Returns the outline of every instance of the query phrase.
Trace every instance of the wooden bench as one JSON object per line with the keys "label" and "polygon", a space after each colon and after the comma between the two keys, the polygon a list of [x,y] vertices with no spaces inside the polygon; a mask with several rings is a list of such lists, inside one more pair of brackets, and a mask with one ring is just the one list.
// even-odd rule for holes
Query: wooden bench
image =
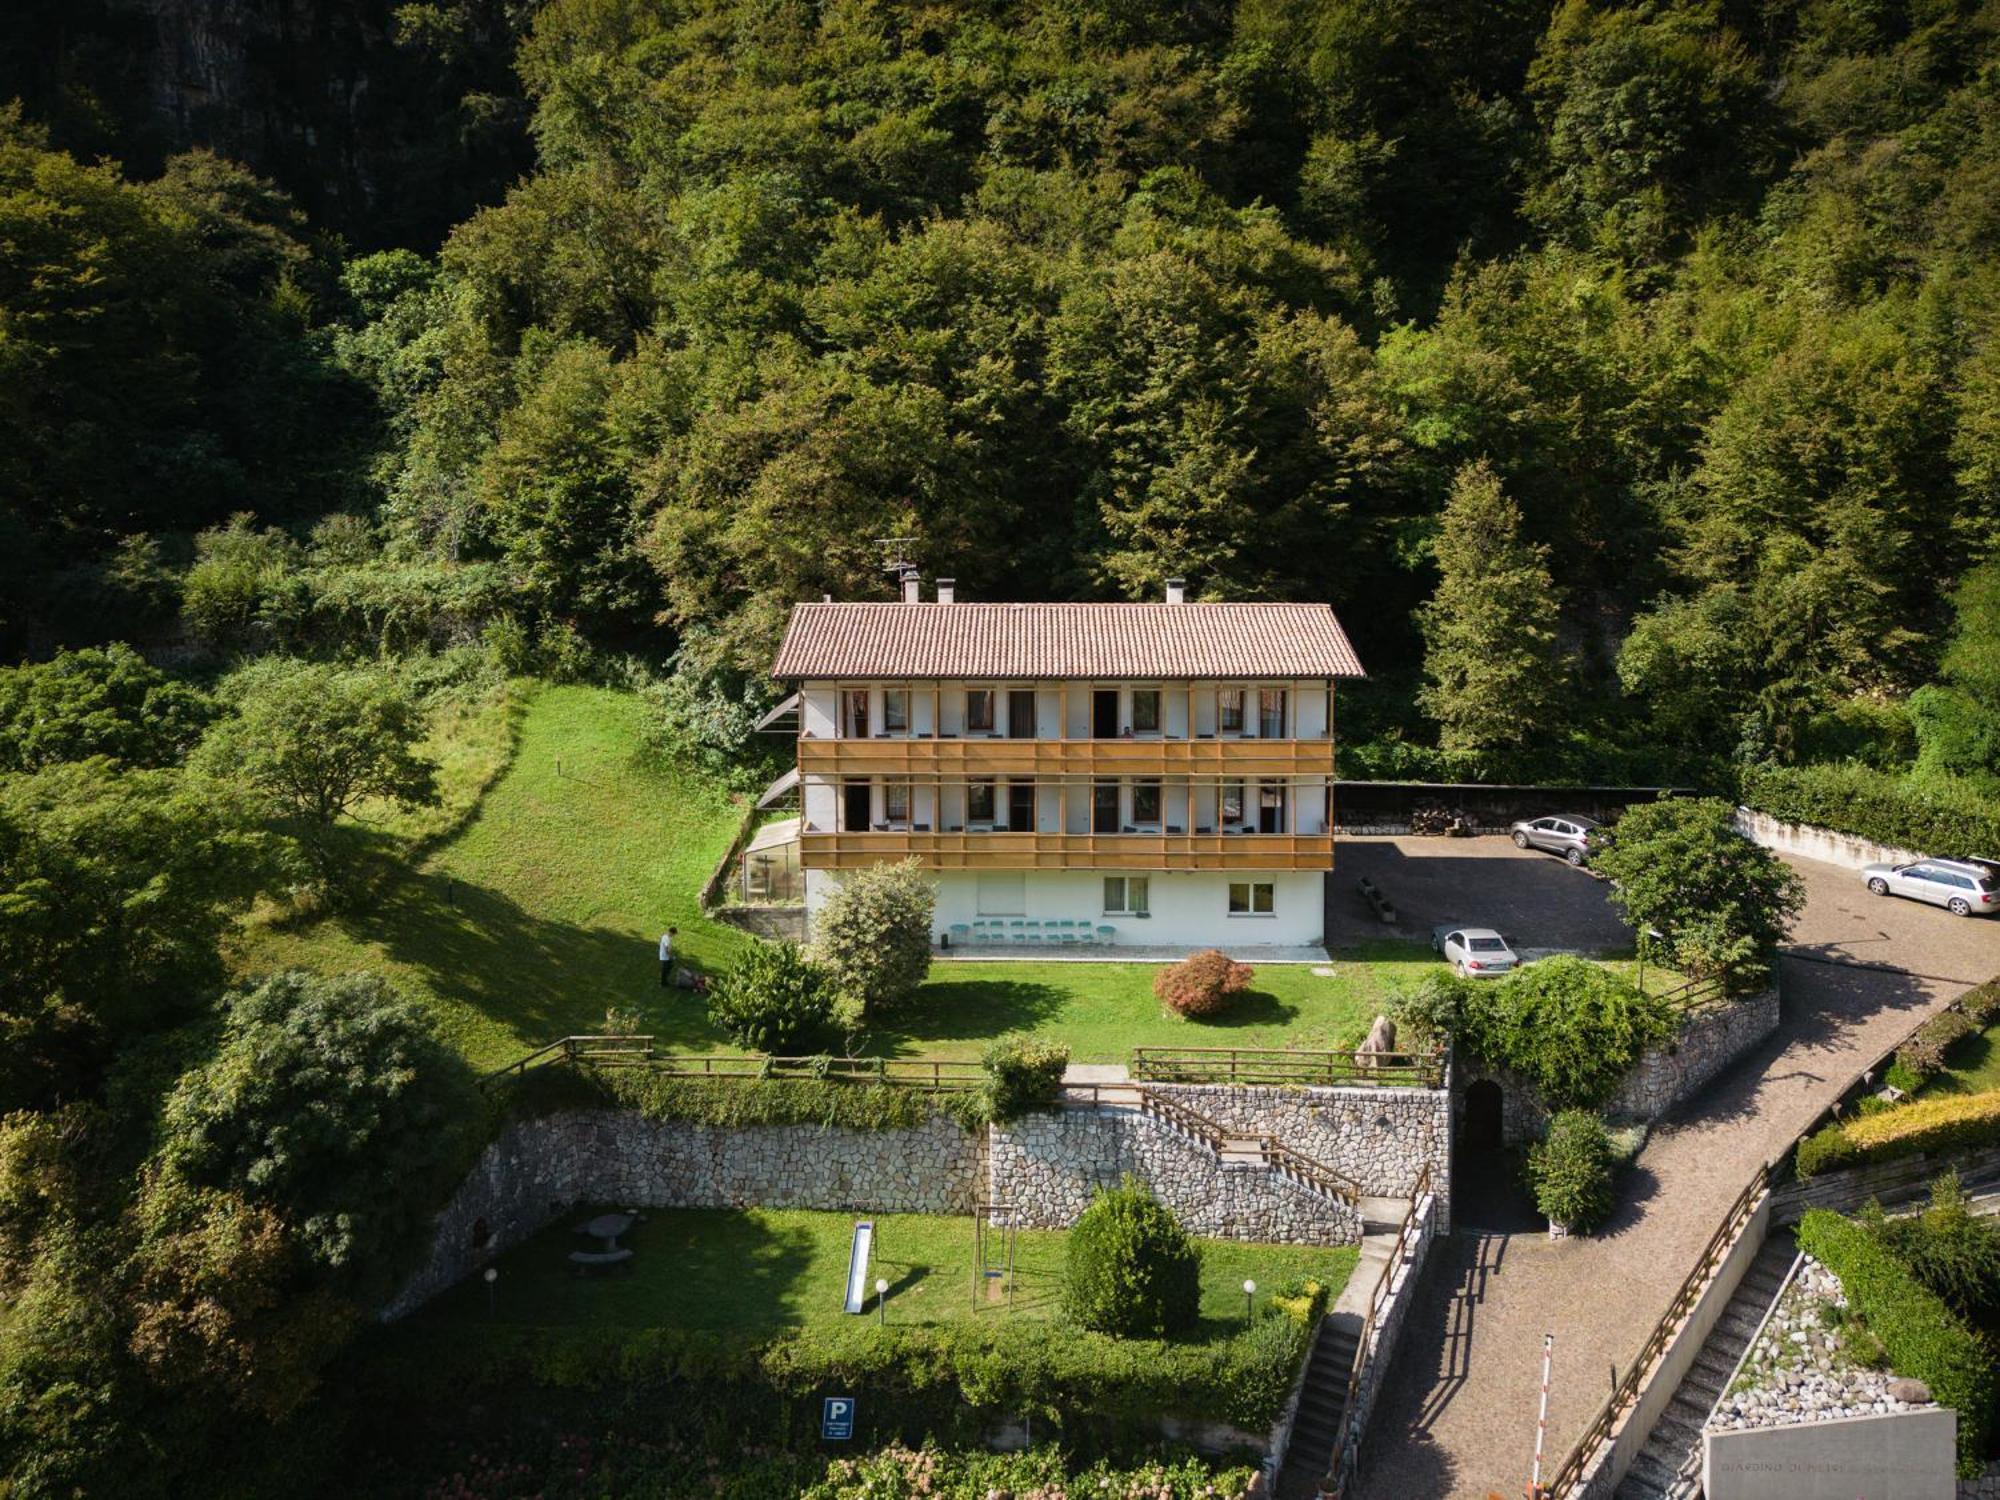
{"label": "wooden bench", "polygon": [[633,1257],[633,1250],[626,1248],[607,1251],[572,1251],[567,1258],[577,1267],[579,1275],[586,1275],[595,1270],[614,1268],[629,1263]]}

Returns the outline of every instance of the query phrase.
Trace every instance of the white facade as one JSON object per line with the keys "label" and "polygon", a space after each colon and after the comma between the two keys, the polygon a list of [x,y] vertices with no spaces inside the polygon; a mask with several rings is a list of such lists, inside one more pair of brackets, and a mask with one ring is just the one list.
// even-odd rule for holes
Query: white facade
{"label": "white facade", "polygon": [[[975,920],[1073,921],[1113,930],[1112,946],[1218,948],[1235,956],[1252,956],[1259,947],[1320,947],[1324,931],[1324,873],[1315,871],[1246,872],[989,870],[932,872],[938,893],[933,941],[949,937],[955,947],[968,943]],[[1147,915],[1104,908],[1106,875],[1115,880],[1145,880]],[[832,870],[807,870],[805,887],[808,926],[841,877]],[[1231,886],[1268,884],[1270,913],[1231,914]],[[1248,905],[1262,905],[1261,894],[1252,891]]]}

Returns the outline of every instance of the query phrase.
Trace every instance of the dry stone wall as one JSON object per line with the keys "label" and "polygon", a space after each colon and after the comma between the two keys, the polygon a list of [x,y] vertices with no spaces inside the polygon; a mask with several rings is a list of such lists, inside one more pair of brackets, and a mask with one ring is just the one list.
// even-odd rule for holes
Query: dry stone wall
{"label": "dry stone wall", "polygon": [[1206,1143],[1171,1126],[1129,1109],[1074,1109],[1027,1116],[991,1131],[987,1158],[994,1201],[1010,1204],[1021,1228],[1065,1228],[1075,1223],[1098,1190],[1132,1175],[1145,1181],[1188,1231],[1196,1235],[1276,1243],[1352,1245],[1360,1242],[1363,1227],[1357,1208],[1256,1162],[1225,1159]]}

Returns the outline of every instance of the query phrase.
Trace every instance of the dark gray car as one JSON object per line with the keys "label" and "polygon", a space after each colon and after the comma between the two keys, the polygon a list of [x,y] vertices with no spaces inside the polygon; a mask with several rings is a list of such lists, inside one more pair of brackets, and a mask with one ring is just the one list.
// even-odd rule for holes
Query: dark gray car
{"label": "dark gray car", "polygon": [[1517,821],[1511,825],[1511,835],[1515,844],[1522,849],[1534,848],[1561,855],[1573,866],[1584,866],[1593,851],[1593,841],[1602,827],[1597,821],[1580,815],[1560,815]]}

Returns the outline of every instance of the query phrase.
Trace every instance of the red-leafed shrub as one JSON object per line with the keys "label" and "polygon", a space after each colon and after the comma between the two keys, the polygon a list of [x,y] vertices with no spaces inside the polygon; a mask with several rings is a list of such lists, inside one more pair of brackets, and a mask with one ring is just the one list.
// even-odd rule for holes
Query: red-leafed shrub
{"label": "red-leafed shrub", "polygon": [[1159,970],[1154,983],[1155,994],[1167,1008],[1184,1018],[1201,1019],[1217,1015],[1227,1008],[1231,997],[1245,989],[1254,975],[1253,966],[1232,960],[1219,950],[1209,949]]}

